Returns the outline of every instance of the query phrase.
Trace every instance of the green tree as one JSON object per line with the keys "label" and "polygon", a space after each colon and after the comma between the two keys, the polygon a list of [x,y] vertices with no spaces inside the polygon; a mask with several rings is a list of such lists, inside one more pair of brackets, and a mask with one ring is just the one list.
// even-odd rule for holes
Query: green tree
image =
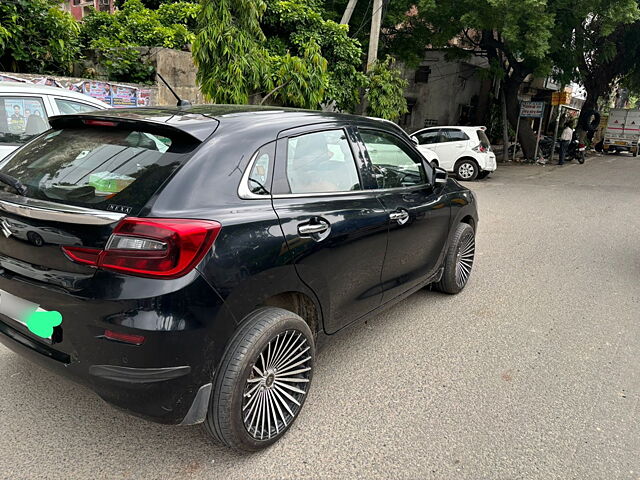
{"label": "green tree", "polygon": [[327,82],[323,102],[332,103],[341,111],[353,111],[360,102],[360,89],[366,86],[367,78],[360,70],[362,66],[362,48],[358,41],[348,36],[348,27],[323,18],[322,12],[313,2],[269,0],[262,22],[262,29],[267,39],[266,46],[271,55],[282,55],[288,52],[298,55],[310,41],[319,45],[321,55],[327,60]]}
{"label": "green tree", "polygon": [[348,36],[348,27],[326,19],[318,1],[286,0],[253,0],[208,2],[203,0],[199,21],[200,28],[193,46],[194,58],[198,68],[198,79],[203,91],[210,100],[221,103],[245,103],[257,93],[266,101],[292,106],[319,108],[321,104],[331,104],[343,111],[354,111],[361,100],[361,91],[367,88],[368,95],[373,101],[370,113],[395,119],[406,110],[406,102],[402,94],[402,85],[397,70],[392,70],[390,62],[381,62],[371,77],[362,73],[364,56],[360,42]]}
{"label": "green tree", "polygon": [[376,62],[370,74],[370,80],[367,91],[366,97],[368,108],[368,113],[373,116],[384,118],[396,121],[400,115],[408,112],[406,100],[403,95],[404,91],[407,86],[407,81],[402,78],[399,71],[393,67],[394,61],[393,57],[387,56],[385,60]]}
{"label": "green tree", "polygon": [[71,15],[61,10],[59,0],[17,0],[8,2],[0,2],[0,69],[16,72],[30,72],[60,74],[70,73],[74,61],[79,57],[80,48],[79,37],[79,25]]}
{"label": "green tree", "polygon": [[[391,41],[390,48],[398,52],[406,42],[416,48],[430,44],[436,47],[449,48],[449,58],[459,58],[474,55],[488,57],[492,74],[501,81],[509,124],[515,127],[518,115],[518,92],[522,84],[529,75],[547,76],[553,67],[549,57],[551,49],[551,39],[555,16],[553,11],[549,9],[546,0],[522,0],[515,2],[508,0],[460,0],[453,2],[446,0],[424,0],[418,3],[404,24],[399,24],[396,29],[405,30],[401,36]],[[526,156],[533,157],[535,146],[535,136],[527,123],[522,123],[519,138]],[[405,53],[403,57],[411,57]]]}
{"label": "green tree", "polygon": [[260,26],[260,21],[266,9],[266,3],[262,0],[222,0],[213,2],[202,0],[198,19],[199,29],[193,44],[194,61],[198,68],[197,79],[204,94],[211,100],[218,103],[248,103],[250,94],[260,91],[266,79],[271,81],[269,56],[263,45],[266,40]]}
{"label": "green tree", "polygon": [[587,97],[582,109],[578,125],[578,133],[584,138],[584,125],[587,121],[591,111],[596,110],[600,99],[607,96],[615,83],[622,81],[632,85],[640,64],[640,11],[637,0],[554,0],[558,13],[553,36],[554,41],[553,56],[557,70],[557,75],[563,82],[576,81],[585,86]]}
{"label": "green tree", "polygon": [[196,36],[193,32],[199,10],[199,4],[191,2],[178,2],[162,4],[157,10],[146,8],[140,0],[126,0],[119,11],[113,14],[94,10],[83,20],[81,34],[82,43],[86,49],[96,53],[100,62],[106,67],[110,79],[115,80],[139,82],[143,83],[152,81],[154,71],[152,66],[142,58],[138,47],[161,47],[181,49],[192,42]]}

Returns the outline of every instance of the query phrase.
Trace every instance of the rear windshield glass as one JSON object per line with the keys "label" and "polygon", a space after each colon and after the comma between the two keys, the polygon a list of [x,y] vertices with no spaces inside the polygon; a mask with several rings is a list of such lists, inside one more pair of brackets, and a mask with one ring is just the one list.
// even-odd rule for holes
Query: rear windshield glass
{"label": "rear windshield glass", "polygon": [[483,130],[477,130],[477,134],[481,144],[483,147],[488,148],[490,147],[490,142],[488,138]]}
{"label": "rear windshield glass", "polygon": [[[185,145],[166,137],[140,131],[88,128],[69,128],[49,132],[24,147],[0,168],[1,172],[16,178],[27,187],[27,197],[93,208],[129,213],[138,211],[180,165],[185,157]],[[12,187],[0,182],[0,188],[8,192],[16,193]]]}

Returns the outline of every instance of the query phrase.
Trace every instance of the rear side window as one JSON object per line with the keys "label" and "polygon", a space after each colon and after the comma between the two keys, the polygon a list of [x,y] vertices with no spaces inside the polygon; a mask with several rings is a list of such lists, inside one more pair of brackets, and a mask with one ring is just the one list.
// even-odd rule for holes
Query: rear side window
{"label": "rear side window", "polygon": [[[42,136],[20,150],[1,168],[0,172],[13,176],[22,182],[27,188],[27,197],[99,209],[119,211],[128,213],[138,211],[187,157],[186,152],[194,147],[178,140],[141,131],[89,128],[64,128]],[[0,183],[0,188],[12,193],[12,188]]]}
{"label": "rear side window", "polygon": [[92,106],[87,104],[66,99],[55,98],[55,102],[61,114],[73,114],[77,113],[88,112],[97,110],[97,107]]}
{"label": "rear side window", "polygon": [[463,131],[456,129],[443,129],[442,132],[444,136],[443,142],[447,142],[466,141],[470,139]]}
{"label": "rear side window", "polygon": [[270,182],[275,152],[275,142],[271,142],[258,150],[254,155],[255,159],[247,178],[247,188],[252,194],[259,195],[270,195]]}
{"label": "rear side window", "polygon": [[344,130],[331,130],[327,131],[316,132],[289,138],[287,146],[287,154],[286,173],[291,194],[356,191],[361,189],[358,173],[354,158]]}
{"label": "rear side window", "polygon": [[478,139],[479,139],[481,145],[486,148],[488,149],[490,146],[490,142],[488,138],[483,130],[477,130]]}
{"label": "rear side window", "polygon": [[42,99],[38,97],[22,97],[0,96],[0,144],[18,145],[22,145],[34,137],[50,128]]}

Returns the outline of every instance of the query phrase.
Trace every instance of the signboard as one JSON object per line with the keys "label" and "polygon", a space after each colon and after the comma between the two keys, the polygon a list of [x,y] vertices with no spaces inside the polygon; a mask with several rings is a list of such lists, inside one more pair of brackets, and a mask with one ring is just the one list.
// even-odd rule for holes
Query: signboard
{"label": "signboard", "polygon": [[83,93],[111,105],[111,91],[110,87],[107,83],[101,82],[84,82],[83,87]]}
{"label": "signboard", "polygon": [[82,84],[82,92],[86,94],[102,101],[114,108],[120,108],[135,107],[142,104],[143,105],[149,103],[150,92],[146,91],[145,96],[141,98],[141,92],[138,88],[104,82],[94,81],[87,81]]}
{"label": "signboard", "polygon": [[571,103],[571,95],[569,92],[563,91],[562,92],[558,91],[559,92],[553,92],[552,95],[552,105],[556,106],[559,105],[567,105]]}
{"label": "signboard", "polygon": [[141,89],[134,86],[129,86],[99,81],[82,81],[74,83],[59,81],[51,77],[45,77],[27,80],[14,76],[2,73],[0,76],[0,82],[11,82],[32,83],[42,85],[53,86],[79,92],[85,94],[102,101],[113,108],[127,108],[141,106],[149,106],[152,102],[152,91],[149,89]]}
{"label": "signboard", "polygon": [[35,97],[31,99],[27,97],[23,98],[19,98],[11,99],[11,101],[5,101],[4,106],[5,110],[4,114],[7,120],[7,125],[9,133],[24,134],[29,117],[33,115],[42,118],[46,114],[41,100]]}
{"label": "signboard", "polygon": [[121,86],[113,86],[112,106],[116,108],[135,107],[137,106],[137,90],[136,88]]}
{"label": "signboard", "polygon": [[535,102],[522,102],[521,107],[520,117],[531,118],[542,118],[544,113],[544,102]]}

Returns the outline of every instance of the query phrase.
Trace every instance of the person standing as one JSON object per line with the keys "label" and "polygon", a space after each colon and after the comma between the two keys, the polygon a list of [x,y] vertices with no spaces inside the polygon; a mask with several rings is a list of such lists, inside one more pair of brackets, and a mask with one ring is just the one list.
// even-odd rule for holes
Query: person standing
{"label": "person standing", "polygon": [[573,138],[574,131],[571,127],[571,123],[567,123],[561,135],[560,140],[560,150],[559,161],[558,165],[564,165],[565,158],[568,150],[569,145]]}

